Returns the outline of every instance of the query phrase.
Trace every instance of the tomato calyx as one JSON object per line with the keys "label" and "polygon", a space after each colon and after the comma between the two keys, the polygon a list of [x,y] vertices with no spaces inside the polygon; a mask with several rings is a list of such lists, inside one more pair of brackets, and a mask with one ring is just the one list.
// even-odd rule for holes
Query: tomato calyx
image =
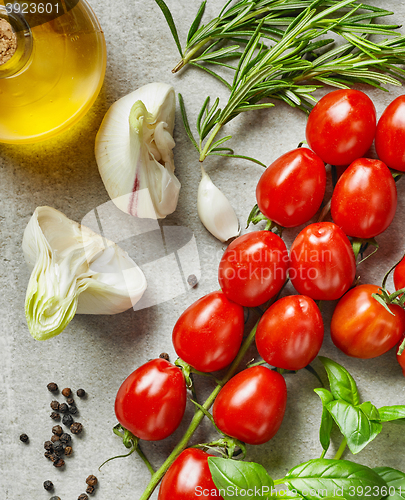
{"label": "tomato calyx", "polygon": [[[369,258],[377,252],[379,248],[379,245],[375,238],[366,239],[356,238],[352,238],[352,246],[356,261],[360,254],[361,260],[357,263],[359,264],[363,262]],[[365,257],[364,256],[365,251],[367,250],[369,246],[375,247],[373,251]]]}
{"label": "tomato calyx", "polygon": [[250,213],[247,220],[246,230],[250,224],[256,225],[263,221],[267,221],[264,230],[273,232],[281,237],[283,232],[284,228],[265,216],[260,210],[257,204],[255,204]]}
{"label": "tomato calyx", "polygon": [[[403,308],[405,308],[405,288],[402,288],[396,291],[391,294],[386,290],[386,283],[388,278],[391,273],[400,263],[404,257],[402,257],[395,265],[391,267],[385,275],[382,284],[381,288],[378,290],[382,293],[372,294],[372,297],[384,307],[391,315],[395,315],[388,306],[391,304],[398,305]],[[405,344],[403,348],[405,350]]]}
{"label": "tomato calyx", "polygon": [[401,356],[405,350],[405,336],[401,344],[399,345],[397,353],[398,356]]}
{"label": "tomato calyx", "polygon": [[241,460],[245,459],[247,451],[245,443],[229,436],[223,434],[223,437],[217,440],[207,443],[200,444],[193,446],[196,448],[200,448],[206,451],[212,451],[216,452],[220,454],[225,458],[231,459],[237,457],[241,456]]}
{"label": "tomato calyx", "polygon": [[113,432],[122,439],[124,445],[127,449],[131,449],[128,454],[111,457],[105,461],[99,466],[99,470],[108,462],[117,458],[124,458],[129,456],[137,450],[139,441],[139,438],[133,435],[129,430],[125,429],[122,425],[118,423],[113,428]]}

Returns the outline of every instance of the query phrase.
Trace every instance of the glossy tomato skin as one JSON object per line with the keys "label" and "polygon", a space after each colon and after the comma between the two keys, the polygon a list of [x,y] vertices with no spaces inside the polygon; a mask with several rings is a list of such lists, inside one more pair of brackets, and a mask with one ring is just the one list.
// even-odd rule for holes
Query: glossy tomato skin
{"label": "glossy tomato skin", "polygon": [[373,142],[376,129],[376,111],[374,105],[369,97],[361,91],[350,89],[332,91],[321,98],[309,115],[306,128],[306,135],[307,141],[312,150],[325,162],[334,165],[348,165],[358,158],[363,157]]}
{"label": "glossy tomato skin", "polygon": [[285,244],[281,238],[269,231],[255,231],[236,238],[226,249],[220,262],[218,276],[220,287],[228,299],[247,307],[254,307],[264,303],[276,295],[280,290],[285,282],[288,265],[288,254]]}
{"label": "glossy tomato skin", "polygon": [[249,444],[262,444],[270,440],[277,432],[282,422],[286,408],[287,394],[286,384],[282,375],[263,366],[257,366],[246,369],[235,376],[221,389],[214,403],[213,410],[214,421],[221,431],[230,436]]}
{"label": "glossy tomato skin", "polygon": [[400,341],[398,344],[396,354],[397,352],[397,360],[402,369],[404,377],[405,375],[405,351],[403,348],[403,347],[405,340],[405,335]]}
{"label": "glossy tomato skin", "polygon": [[394,271],[393,277],[395,289],[396,291],[405,288],[405,256],[401,261],[396,267]]}
{"label": "glossy tomato skin", "polygon": [[269,307],[260,320],[256,334],[256,343],[259,354],[268,363],[273,366],[289,370],[298,370],[303,368],[313,361],[321,348],[324,336],[324,327],[322,317],[318,307],[311,298],[300,295],[283,297]]}
{"label": "glossy tomato skin", "polygon": [[331,334],[332,340],[337,347],[349,356],[364,359],[374,358],[383,354],[395,346],[405,333],[405,311],[399,305],[389,305],[390,310],[396,315],[391,314],[373,298],[371,294],[379,292],[379,287],[375,285],[361,285],[352,289],[339,301],[332,317],[331,326]]}
{"label": "glossy tomato skin", "polygon": [[209,500],[214,500],[222,499],[212,479],[207,459],[211,456],[203,451],[195,448],[188,448],[180,454],[167,471],[162,481],[159,492],[158,500],[194,500],[199,497]]}
{"label": "glossy tomato skin", "polygon": [[393,169],[405,172],[405,95],[397,97],[393,102],[392,101],[383,113],[378,123],[376,132],[375,145],[378,156],[387,166]]}
{"label": "glossy tomato skin", "polygon": [[300,294],[308,296],[314,300],[335,300],[341,297],[351,286],[355,277],[356,266],[354,254],[348,238],[336,224],[329,222],[320,222],[308,226],[298,234],[291,247],[289,276],[294,287]]}
{"label": "glossy tomato skin", "polygon": [[181,370],[167,361],[159,358],[147,362],[132,373],[122,384],[118,391],[115,402],[115,410],[116,416],[121,425],[141,439],[151,441],[164,439],[174,432],[180,423],[184,414],[186,403],[186,384]]}
{"label": "glossy tomato skin", "polygon": [[293,227],[303,224],[312,218],[318,210],[324,197],[326,182],[326,173],[324,163],[317,155],[307,148],[302,147],[286,153],[272,163],[261,176],[256,189],[256,197],[259,209],[267,217],[282,227]]}
{"label": "glossy tomato skin", "polygon": [[338,181],[332,196],[331,211],[333,220],[343,231],[347,235],[359,238],[367,239],[375,237],[385,231],[391,223],[395,215],[397,204],[397,191],[395,182],[388,167],[382,161],[362,158],[354,161],[342,175]]}
{"label": "glossy tomato skin", "polygon": [[180,316],[174,328],[172,337],[175,350],[179,357],[201,372],[210,372],[220,370],[230,364],[237,355],[242,341],[244,328],[244,312],[243,307],[231,301],[221,292],[212,292],[195,302]]}

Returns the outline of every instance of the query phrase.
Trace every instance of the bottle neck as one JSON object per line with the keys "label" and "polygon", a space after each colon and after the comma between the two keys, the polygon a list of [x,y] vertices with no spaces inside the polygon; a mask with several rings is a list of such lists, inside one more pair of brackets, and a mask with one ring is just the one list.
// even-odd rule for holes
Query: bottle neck
{"label": "bottle neck", "polygon": [[17,39],[17,47],[15,52],[9,60],[3,64],[0,65],[0,79],[17,75],[25,67],[29,60],[33,49],[33,39],[31,30],[23,16],[15,13],[8,13],[6,9],[3,5],[0,5],[0,18],[5,19],[10,24],[14,31]]}

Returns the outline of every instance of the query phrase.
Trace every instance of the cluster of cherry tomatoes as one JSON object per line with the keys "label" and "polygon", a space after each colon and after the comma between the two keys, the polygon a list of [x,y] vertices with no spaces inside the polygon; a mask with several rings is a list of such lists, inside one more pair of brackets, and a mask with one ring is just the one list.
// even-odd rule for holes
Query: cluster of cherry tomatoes
{"label": "cluster of cherry tomatoes", "polygon": [[[388,303],[386,308],[371,295],[379,292],[379,286],[366,284],[352,288],[356,270],[356,257],[348,236],[362,241],[372,239],[387,229],[394,217],[397,204],[396,185],[390,168],[405,173],[405,96],[396,99],[386,110],[377,125],[374,104],[364,93],[354,90],[337,90],[321,99],[309,116],[306,133],[310,149],[302,147],[286,153],[266,169],[258,183],[256,194],[259,209],[266,218],[285,228],[296,227],[309,221],[320,208],[325,194],[326,176],[325,163],[347,167],[337,182],[331,201],[332,222],[320,222],[308,225],[298,234],[289,251],[281,237],[270,231],[255,231],[236,238],[225,250],[219,266],[218,277],[221,290],[205,295],[185,310],[174,326],[172,339],[177,355],[197,371],[205,373],[216,372],[231,364],[240,350],[244,329],[244,307],[256,307],[274,301],[261,317],[256,330],[256,348],[265,362],[280,369],[299,370],[313,361],[322,346],[325,328],[316,300],[339,300],[332,318],[331,333],[334,344],[349,356],[371,358],[383,354],[400,342],[405,332],[405,311],[400,305]],[[276,434],[283,419],[287,398],[286,384],[281,374],[262,365],[246,368],[230,379],[221,389],[214,403],[212,414],[215,424],[224,434],[249,444],[264,444]],[[120,424],[142,440],[159,440],[171,435],[181,422],[186,406],[186,384],[182,370],[163,359],[155,359],[140,367],[125,380],[118,392],[115,405],[116,415]],[[190,448],[183,451],[164,476],[158,500],[195,498],[197,486],[211,491],[215,489],[207,463],[208,453]],[[405,285],[405,262],[396,267],[394,279],[397,290]],[[299,294],[276,299],[288,277]],[[363,158],[375,138],[379,160]],[[398,358],[405,371],[405,361],[400,350]]]}

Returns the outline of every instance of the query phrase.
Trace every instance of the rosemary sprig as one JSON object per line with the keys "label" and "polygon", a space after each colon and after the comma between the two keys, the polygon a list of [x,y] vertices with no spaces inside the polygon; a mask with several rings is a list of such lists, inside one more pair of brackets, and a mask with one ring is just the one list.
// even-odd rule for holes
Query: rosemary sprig
{"label": "rosemary sprig", "polygon": [[[219,98],[211,106],[206,98],[197,121],[198,140],[195,140],[188,123],[184,105],[182,101],[182,115],[187,124],[188,133],[199,153],[201,162],[209,155],[234,156],[232,152],[224,153],[223,146],[232,136],[217,138],[224,125],[243,112],[271,107],[273,103],[263,102],[264,97],[281,100],[308,113],[316,101],[312,95],[316,89],[326,84],[339,88],[348,88],[354,84],[365,83],[384,90],[385,85],[402,85],[397,78],[404,79],[405,71],[399,66],[405,62],[405,38],[395,31],[396,26],[374,23],[375,18],[388,15],[388,11],[359,3],[353,0],[314,0],[295,17],[277,17],[278,21],[284,23],[284,29],[278,32],[272,27],[272,36],[279,39],[268,48],[263,41],[263,34],[274,21],[277,12],[285,13],[285,6],[300,8],[310,2],[274,1],[265,0],[249,2],[242,0],[232,7],[227,4],[219,17],[196,31],[190,40],[201,43],[208,34],[212,39],[219,24],[224,31],[223,22],[227,22],[231,31],[241,27],[245,29],[255,27],[251,37],[245,40],[244,47],[236,66],[227,65],[228,70],[233,71],[233,79],[231,83],[220,77],[230,90],[229,100],[223,108],[219,108]],[[203,60],[222,64],[223,57],[233,57],[237,51],[235,46],[218,48],[218,43],[213,43],[201,53]],[[258,20],[253,14],[271,6],[274,11]],[[392,37],[378,42],[367,39],[370,34]],[[335,34],[334,38],[324,39],[328,32]],[[345,43],[335,43],[336,36]],[[214,55],[211,61],[208,56],[209,52]],[[199,56],[191,62],[203,66],[195,62]],[[215,77],[219,75],[210,70]]]}

